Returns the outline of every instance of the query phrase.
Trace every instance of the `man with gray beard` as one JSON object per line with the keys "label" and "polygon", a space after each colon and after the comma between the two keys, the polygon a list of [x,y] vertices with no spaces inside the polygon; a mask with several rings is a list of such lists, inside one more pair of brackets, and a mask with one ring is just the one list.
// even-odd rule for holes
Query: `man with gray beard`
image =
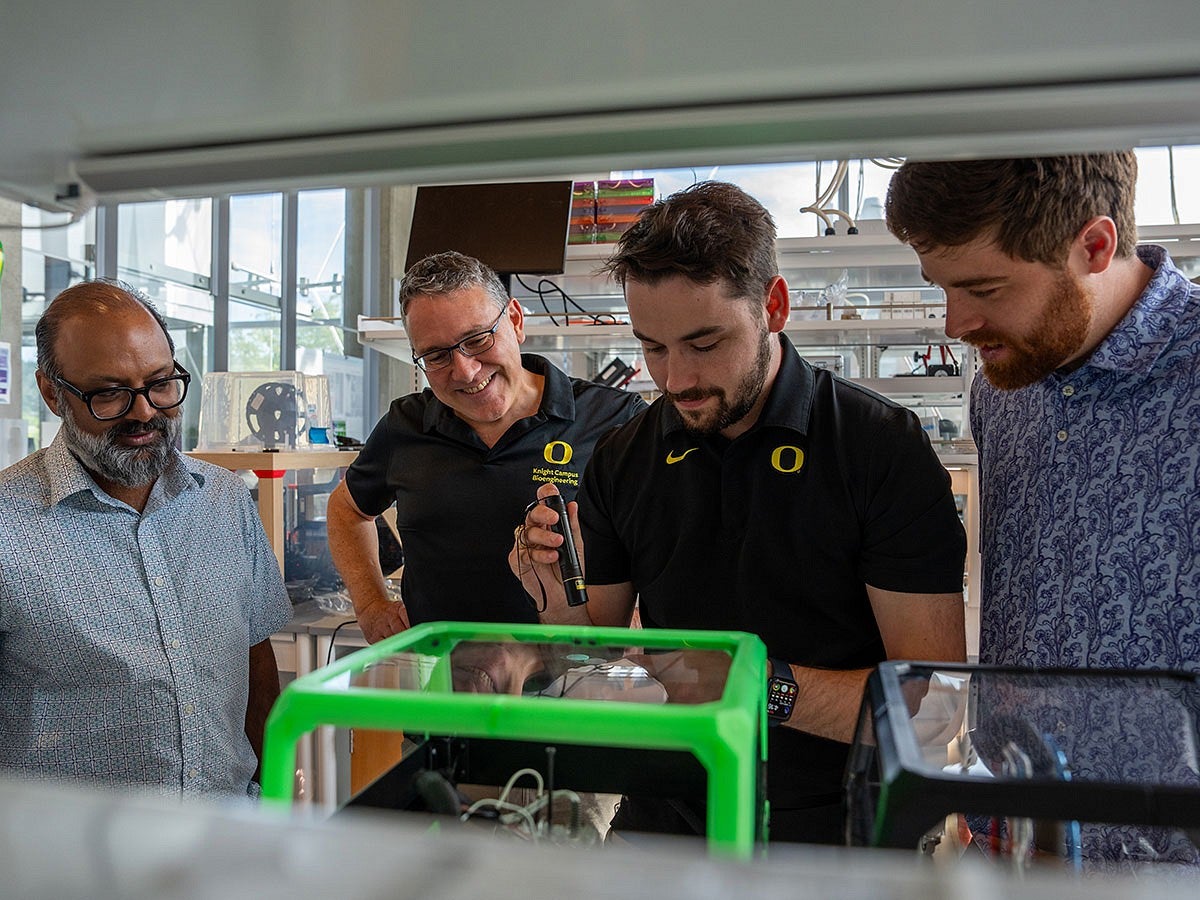
{"label": "man with gray beard", "polygon": [[31,779],[66,779],[187,796],[202,794],[253,795],[265,717],[280,688],[269,636],[291,618],[291,611],[276,561],[245,485],[230,472],[179,454],[180,415],[191,377],[176,361],[167,324],[149,302],[125,285],[88,281],[67,289],[52,302],[36,326],[39,389],[48,407],[63,420],[52,444],[0,473],[0,769]]}

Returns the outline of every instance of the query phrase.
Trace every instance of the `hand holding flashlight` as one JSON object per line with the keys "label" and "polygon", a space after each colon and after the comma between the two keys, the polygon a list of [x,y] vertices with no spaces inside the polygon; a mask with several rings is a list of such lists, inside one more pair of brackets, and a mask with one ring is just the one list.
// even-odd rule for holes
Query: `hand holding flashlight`
{"label": "hand holding flashlight", "polygon": [[[562,609],[582,607],[588,600],[583,571],[582,549],[575,542],[567,503],[551,483],[546,483],[538,489],[539,496],[525,508],[523,520],[514,530],[514,542],[508,558],[510,570],[522,583],[539,613],[545,613],[548,605]],[[561,599],[556,585],[549,583],[551,578],[563,585]],[[563,621],[577,622],[577,616]]]}
{"label": "hand holding flashlight", "polygon": [[577,606],[587,603],[588,599],[583,573],[575,545],[565,501],[559,493],[542,498],[541,502],[557,513],[558,521],[550,527],[563,538],[563,543],[559,550],[559,565],[568,605]]}

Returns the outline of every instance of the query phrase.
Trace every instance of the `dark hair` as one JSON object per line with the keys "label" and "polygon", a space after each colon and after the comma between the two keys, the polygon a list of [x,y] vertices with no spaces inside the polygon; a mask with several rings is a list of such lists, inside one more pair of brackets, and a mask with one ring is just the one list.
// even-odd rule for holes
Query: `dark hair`
{"label": "dark hair", "polygon": [[1000,249],[1013,258],[1055,265],[1064,262],[1070,246],[1083,224],[1099,215],[1113,218],[1118,236],[1117,255],[1126,259],[1135,253],[1137,238],[1134,210],[1138,160],[1132,151],[1066,156],[950,162],[905,162],[891,179],[886,204],[887,226],[897,238],[922,252],[935,247],[958,247],[992,232]]}
{"label": "dark hair", "polygon": [[56,353],[56,342],[62,322],[79,312],[94,310],[108,310],[137,305],[149,312],[162,329],[173,357],[176,349],[166,322],[153,304],[144,294],[126,283],[113,279],[97,279],[76,284],[62,291],[48,306],[36,324],[35,331],[38,369],[51,381],[62,376]]}
{"label": "dark hair", "polygon": [[724,280],[737,296],[759,299],[767,285],[778,273],[775,242],[776,226],[768,211],[756,199],[732,184],[710,181],[688,187],[646,208],[620,238],[613,256],[602,269],[624,286],[628,278],[650,285],[679,274],[701,285]]}
{"label": "dark hair", "polygon": [[454,251],[447,251],[424,257],[412,265],[404,275],[399,290],[399,299],[401,316],[407,327],[407,314],[410,302],[418,296],[445,294],[476,286],[483,288],[502,312],[507,307],[510,299],[503,283],[491,268],[473,257]]}

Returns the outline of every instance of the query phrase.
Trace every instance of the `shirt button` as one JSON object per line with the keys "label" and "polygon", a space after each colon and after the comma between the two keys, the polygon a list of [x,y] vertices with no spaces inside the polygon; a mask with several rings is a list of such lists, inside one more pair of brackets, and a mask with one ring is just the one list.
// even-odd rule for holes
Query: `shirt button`
{"label": "shirt button", "polygon": [[177,639],[173,639],[169,642],[172,649],[180,649],[180,641]]}
{"label": "shirt button", "polygon": [[1063,396],[1067,397],[1071,397],[1076,392],[1073,386],[1068,384],[1063,387],[1062,392]]}
{"label": "shirt button", "polygon": [[154,585],[160,587],[165,583],[165,579],[161,576],[159,576],[154,579]]}
{"label": "shirt button", "polygon": [[1056,435],[1059,442],[1065,442],[1068,437],[1068,432],[1065,430],[1059,430]]}
{"label": "shirt button", "polygon": [[188,777],[193,779],[198,776],[198,770],[194,768],[188,770]]}
{"label": "shirt button", "polygon": [[190,702],[184,704],[183,708],[183,712],[188,715],[191,715],[194,711],[194,705]]}

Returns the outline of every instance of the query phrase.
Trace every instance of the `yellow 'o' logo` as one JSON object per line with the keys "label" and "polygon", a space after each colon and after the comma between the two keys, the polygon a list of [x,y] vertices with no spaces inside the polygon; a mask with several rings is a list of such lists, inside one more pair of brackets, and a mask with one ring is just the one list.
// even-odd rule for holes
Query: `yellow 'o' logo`
{"label": "yellow 'o' logo", "polygon": [[544,457],[547,462],[557,465],[565,465],[570,462],[573,455],[573,448],[565,442],[561,441],[554,441],[545,445],[544,450]]}
{"label": "yellow 'o' logo", "polygon": [[771,466],[779,472],[787,474],[794,473],[800,470],[804,463],[804,451],[798,447],[790,445],[782,445],[775,448],[771,455]]}

